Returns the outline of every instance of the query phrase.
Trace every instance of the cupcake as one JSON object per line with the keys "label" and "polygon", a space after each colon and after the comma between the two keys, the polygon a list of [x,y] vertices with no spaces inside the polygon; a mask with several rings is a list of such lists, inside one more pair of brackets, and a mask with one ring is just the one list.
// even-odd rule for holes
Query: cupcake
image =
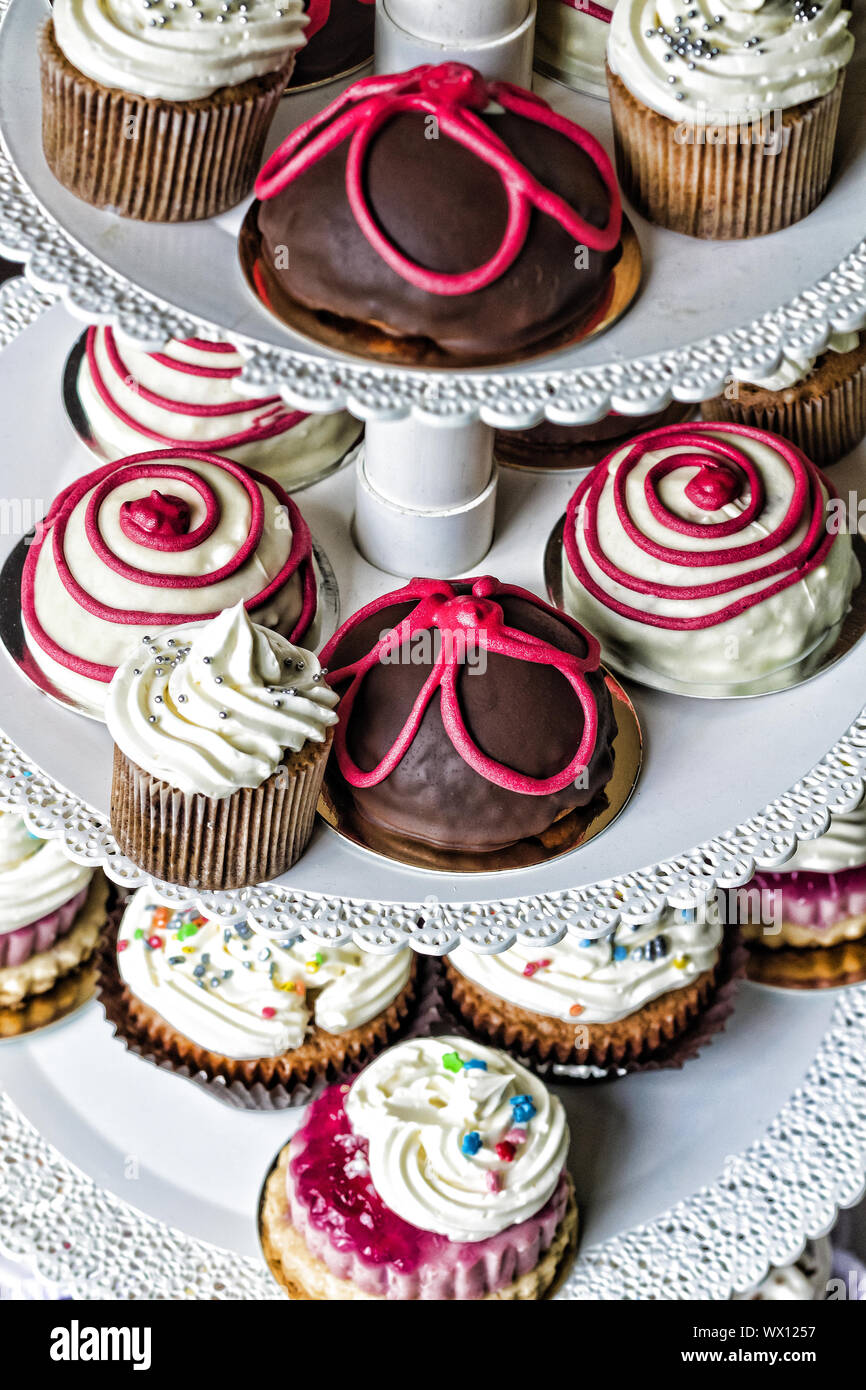
{"label": "cupcake", "polygon": [[375,0],[304,0],[304,11],[309,21],[304,32],[305,45],[297,54],[290,86],[296,87],[332,79],[370,60],[374,51]]}
{"label": "cupcake", "polygon": [[609,89],[619,178],[626,196],[649,221],[690,236],[723,239],[751,237],[777,231],[805,217],[824,197],[829,181],[845,72],[855,44],[847,26],[851,15],[835,0],[813,5],[802,0],[695,0],[690,9],[675,0],[620,0],[612,18],[607,52]]}
{"label": "cupcake", "polygon": [[803,841],[781,871],[759,871],[747,888],[740,890],[745,909],[741,929],[744,939],[753,945],[753,973],[771,983],[841,983],[840,975],[861,977],[866,971],[866,805],[853,812],[833,816],[829,830],[814,841]]}
{"label": "cupcake", "polygon": [[[583,129],[553,112],[543,100],[509,84],[487,84],[475,70],[456,63],[362,80],[286,139],[262,170],[256,184],[261,271],[266,285],[372,351],[411,353],[420,361],[431,346],[455,361],[515,356],[575,332],[604,310],[611,294],[613,269],[620,256],[621,203],[611,164],[599,143]],[[431,120],[445,138],[430,139]],[[364,160],[363,185],[357,160]]]}
{"label": "cupcake", "polygon": [[292,71],[306,22],[300,0],[226,0],[54,0],[52,13],[40,32],[39,50],[42,96],[42,143],[48,167],[65,188],[88,203],[140,221],[179,222],[212,217],[234,206],[250,191],[261,160],[266,134]]}
{"label": "cupcake", "polygon": [[366,605],[340,628],[322,653],[330,683],[343,697],[327,785],[339,797],[347,797],[365,821],[410,841],[446,849],[485,853],[546,832],[573,809],[590,805],[611,779],[616,725],[595,638],[529,592],[488,577],[454,584],[439,580],[417,580]]}
{"label": "cupcake", "polygon": [[495,438],[495,451],[498,461],[524,468],[559,469],[577,469],[595,465],[609,452],[640,432],[685,420],[694,410],[693,404],[674,401],[660,412],[639,416],[623,415],[612,412],[591,424],[570,426],[547,420],[529,430],[497,430]]}
{"label": "cupcake", "polygon": [[832,333],[825,350],[816,358],[786,350],[778,369],[767,377],[750,382],[734,381],[720,396],[702,404],[703,419],[750,425],[771,431],[791,441],[819,466],[832,465],[849,452],[866,436],[866,333]]}
{"label": "cupcake", "polygon": [[28,549],[22,576],[21,598],[24,633],[30,658],[58,692],[88,712],[101,717],[107,686],[118,664],[144,639],[185,621],[203,620],[242,599],[255,620],[299,642],[306,635],[316,615],[317,597],[310,533],[297,507],[276,481],[214,454],[178,446],[169,450],[136,455],[102,466],[73,483],[57,496]]}
{"label": "cupcake", "polygon": [[357,1068],[398,1035],[415,995],[416,957],[407,947],[392,955],[364,951],[353,944],[324,948],[302,941],[288,947],[257,933],[244,922],[229,925],[202,917],[194,910],[175,911],[155,903],[150,889],[142,888],[132,897],[120,924],[109,969],[103,962],[100,990],[105,1009],[123,1037],[161,1065],[190,1068],[194,1074],[245,1086],[283,1087],[290,1093],[301,1087],[306,1100],[311,1087]]}
{"label": "cupcake", "polygon": [[[0,1013],[25,1008],[30,1000],[49,991],[91,957],[106,918],[108,886],[102,874],[72,862],[63,853],[58,841],[41,839],[28,831],[23,820],[13,813],[0,813]],[[0,1023],[0,1036],[6,1031]]]}
{"label": "cupcake", "polygon": [[680,1036],[708,1005],[715,987],[723,935],[722,913],[669,909],[658,922],[619,926],[607,937],[583,939],[568,933],[558,945],[514,946],[499,954],[482,954],[463,943],[446,958],[445,967],[453,1003],[476,1034],[533,1062],[608,1069],[647,1061]]}
{"label": "cupcake", "polygon": [[311,836],[324,767],[330,748],[338,698],[327,686],[317,659],[274,632],[251,622],[241,602],[208,622],[173,628],[156,640],[148,640],[118,667],[107,692],[105,716],[115,744],[110,824],[121,851],[154,878],[205,890],[239,888],[284,874],[302,854]]}
{"label": "cupcake", "polygon": [[823,1301],[827,1296],[827,1290],[832,1271],[832,1249],[827,1238],[808,1241],[799,1259],[790,1265],[770,1268],[765,1278],[760,1284],[745,1292],[733,1295],[733,1301]]}
{"label": "cupcake", "polygon": [[831,526],[827,500],[836,497],[831,484],[796,447],[769,433],[743,425],[679,424],[641,435],[600,463],[579,486],[568,507],[564,529],[563,586],[565,609],[597,633],[609,664],[653,683],[697,686],[695,693],[718,693],[790,668],[792,682],[812,672],[835,640],[860,574],[849,533]]}
{"label": "cupcake", "polygon": [[241,397],[233,387],[244,366],[240,355],[229,343],[171,339],[161,353],[147,353],[112,328],[90,326],[77,378],[77,394],[93,439],[103,455],[113,461],[141,451],[179,446],[198,446],[274,477],[289,492],[333,469],[360,437],[362,426],[347,412],[311,415],[289,409],[279,396],[254,399]]}
{"label": "cupcake", "polygon": [[320,1300],[536,1300],[552,1286],[576,1239],[577,1215],[572,1184],[565,1168],[569,1139],[563,1106],[535,1077],[504,1054],[463,1039],[444,1037],[402,1042],[384,1053],[349,1084],[333,1086],[310,1107],[303,1126],[283,1151],[266,1184],[260,1219],[262,1244],[272,1272],[293,1297]]}
{"label": "cupcake", "polygon": [[617,0],[607,0],[603,4],[593,0],[539,0],[535,47],[535,63],[538,70],[553,76],[576,90],[606,99],[608,94],[605,76],[605,55],[612,16]]}

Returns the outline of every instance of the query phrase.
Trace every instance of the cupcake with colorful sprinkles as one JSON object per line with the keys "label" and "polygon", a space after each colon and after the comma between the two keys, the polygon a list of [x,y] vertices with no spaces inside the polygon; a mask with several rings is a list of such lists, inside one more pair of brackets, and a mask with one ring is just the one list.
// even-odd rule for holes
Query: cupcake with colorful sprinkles
{"label": "cupcake with colorful sprinkles", "polygon": [[603,937],[584,938],[568,933],[559,944],[536,947],[516,945],[498,954],[480,954],[464,943],[447,957],[445,967],[453,1003],[476,1034],[533,1062],[605,1068],[645,1062],[679,1037],[705,1010],[716,990],[723,933],[721,912],[669,909],[659,921],[634,925],[622,924]]}
{"label": "cupcake with colorful sprinkles", "polygon": [[352,1083],[332,1086],[309,1109],[304,1124],[282,1152],[267,1181],[260,1216],[260,1236],[271,1271],[292,1297],[322,1301],[367,1300],[538,1300],[551,1289],[577,1236],[577,1213],[572,1184],[564,1165],[570,1140],[563,1106],[535,1076],[504,1054],[464,1039],[441,1037],[404,1041],[384,1053]]}
{"label": "cupcake with colorful sprinkles", "polygon": [[108,1017],[121,1037],[163,1066],[188,1068],[193,1074],[251,1087],[309,1087],[356,1069],[401,1032],[415,995],[415,955],[407,947],[391,955],[363,951],[354,944],[323,948],[301,940],[287,946],[254,931],[245,921],[229,925],[206,918],[193,909],[176,910],[157,904],[150,888],[140,889],[130,901],[118,929],[115,948],[107,942],[101,965],[101,997]]}

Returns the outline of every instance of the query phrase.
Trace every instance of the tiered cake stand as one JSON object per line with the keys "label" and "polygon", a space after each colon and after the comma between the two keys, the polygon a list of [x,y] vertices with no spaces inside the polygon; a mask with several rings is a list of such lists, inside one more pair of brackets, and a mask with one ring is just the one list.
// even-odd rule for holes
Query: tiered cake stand
{"label": "tiered cake stand", "polygon": [[[628,314],[603,337],[520,366],[459,372],[385,367],[317,346],[272,320],[248,292],[235,255],[242,210],[211,223],[166,228],[127,223],[79,204],[55,183],[42,160],[34,37],[44,6],[31,0],[0,0],[0,253],[24,262],[26,277],[0,290],[0,420],[6,497],[22,503],[22,525],[0,541],[1,563],[65,481],[92,466],[63,416],[58,396],[62,367],[84,319],[116,324],[155,350],[170,336],[227,337],[247,357],[243,390],[281,392],[294,407],[320,412],[345,406],[366,422],[373,461],[411,427],[416,444],[401,479],[408,525],[423,505],[418,453],[443,461],[474,431],[484,449],[487,427],[590,421],[611,408],[633,415],[718,393],[728,375],[755,376],[774,368],[784,350],[821,350],[831,332],[866,325],[866,246],[863,223],[865,42],[848,78],[837,174],[828,198],[803,224],[751,243],[697,244],[635,221],[645,260],[642,293]],[[283,880],[234,893],[196,894],[160,882],[153,890],[177,905],[190,901],[227,920],[249,916],[262,930],[327,943],[349,938],[380,952],[404,946],[443,955],[463,937],[481,951],[659,916],[666,906],[695,907],[715,888],[743,885],[758,867],[776,867],[861,799],[866,781],[865,643],[824,674],[793,690],[756,699],[703,702],[630,686],[646,739],[642,779],[625,813],[597,840],[546,865],[495,874],[450,875],[403,867],[346,842],[322,824],[302,862]],[[685,1068],[564,1089],[574,1137],[572,1162],[584,1211],[583,1245],[562,1297],[727,1297],[798,1254],[866,1185],[866,986],[797,997],[743,985],[728,1031]],[[34,1262],[41,1276],[82,1296],[277,1297],[256,1250],[257,1184],[294,1122],[291,1115],[242,1115],[123,1053],[93,1005],[63,1026],[0,1049],[0,1246]],[[36,695],[5,659],[0,660],[0,803],[126,888],[146,880],[116,849],[107,822],[111,742],[104,728]],[[493,546],[475,568],[543,592],[544,545],[576,482],[572,476],[500,470]],[[344,615],[396,583],[361,557],[349,531],[359,484],[350,466],[302,493],[300,507],[336,570]],[[607,106],[541,80],[543,94],[611,146]],[[336,85],[285,100],[273,141],[336,94]],[[857,494],[866,446],[832,474],[838,491]]]}

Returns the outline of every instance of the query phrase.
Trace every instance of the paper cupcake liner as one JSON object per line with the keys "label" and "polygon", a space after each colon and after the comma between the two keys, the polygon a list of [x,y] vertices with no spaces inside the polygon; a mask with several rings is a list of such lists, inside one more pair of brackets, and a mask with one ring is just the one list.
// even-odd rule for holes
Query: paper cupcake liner
{"label": "paper cupcake liner", "polygon": [[686,124],[670,120],[638,101],[608,67],[607,74],[614,133],[617,173],[622,190],[637,210],[655,224],[698,238],[735,239],[770,234],[801,220],[821,202],[829,181],[844,78],[841,72],[833,90],[817,99],[774,115],[774,132],[781,126],[781,149],[768,151],[760,139],[738,139],[736,143],[711,144],[687,138]]}
{"label": "paper cupcake liner", "polygon": [[[275,1280],[297,1301],[386,1301],[385,1296],[364,1291],[348,1278],[341,1278],[330,1270],[324,1260],[310,1250],[302,1233],[293,1226],[290,1219],[286,1186],[291,1143],[282,1150],[264,1186],[259,1213],[259,1232],[264,1257]],[[551,1293],[567,1265],[577,1243],[578,1213],[572,1182],[569,1177],[567,1204],[552,1241],[535,1266],[505,1285],[483,1294],[476,1301],[539,1301]],[[407,1296],[406,1301],[418,1301],[418,1293]],[[445,1292],[441,1298],[456,1297]]]}
{"label": "paper cupcake liner", "polygon": [[298,753],[287,753],[278,770],[258,788],[240,788],[224,799],[184,793],[139,768],[115,746],[111,806],[111,828],[123,853],[153,877],[169,882],[206,890],[234,889],[275,878],[288,870],[303,853],[312,833],[321,784],[333,737],[332,728],[322,743],[307,742]]}
{"label": "paper cupcake liner", "polygon": [[153,99],[100,85],[80,73],[61,53],[50,18],[41,31],[39,45],[42,94],[42,136],[44,153],[50,169],[65,188],[89,204],[137,220],[172,223],[213,217],[237,205],[251,190],[261,163],[265,137],[294,64],[294,58],[276,72],[222,89],[205,98],[183,103]]}
{"label": "paper cupcake liner", "polygon": [[583,1060],[562,1061],[554,1055],[553,1046],[532,1032],[532,1015],[525,1013],[523,1025],[509,1030],[488,1020],[490,1002],[497,1003],[493,994],[482,999],[477,987],[463,977],[459,977],[461,1000],[457,998],[453,974],[442,969],[427,1014],[420,1013],[416,1027],[423,1024],[426,1032],[440,1032],[479,1037],[511,1053],[516,1059],[546,1080],[600,1081],[645,1071],[680,1068],[722,1031],[734,1008],[737,986],[745,971],[748,953],[735,932],[727,933],[717,964],[690,985],[663,997],[671,1002],[662,1019],[657,1016],[641,1035],[641,1014],[646,1016],[649,1006],[630,1017],[636,1021],[630,1033],[631,1050],[591,1043]]}
{"label": "paper cupcake liner", "polygon": [[761,392],[761,399],[752,403],[742,399],[731,399],[721,396],[703,403],[701,409],[704,420],[736,423],[754,427],[780,435],[795,444],[819,467],[829,466],[848,454],[866,435],[866,357],[853,375],[832,385],[824,394],[813,394],[807,382],[778,392]]}
{"label": "paper cupcake liner", "polygon": [[[328,1051],[324,1047],[317,1065],[308,1060],[301,1072],[293,1073],[290,1054],[283,1058],[242,1061],[219,1057],[181,1037],[152,1010],[146,1010],[125,985],[117,967],[116,938],[122,911],[113,918],[101,940],[96,954],[97,996],[110,1026],[128,1051],[160,1069],[190,1081],[231,1108],[249,1111],[271,1112],[300,1107],[317,1098],[328,1086],[358,1073],[374,1056],[402,1036],[414,1035],[414,1018],[428,1009],[428,992],[432,988],[423,958],[417,958],[415,974],[386,1011],[348,1035],[337,1035],[326,1035]],[[286,1071],[282,1078],[277,1073],[280,1065]],[[146,1017],[150,1027],[142,1026]]]}

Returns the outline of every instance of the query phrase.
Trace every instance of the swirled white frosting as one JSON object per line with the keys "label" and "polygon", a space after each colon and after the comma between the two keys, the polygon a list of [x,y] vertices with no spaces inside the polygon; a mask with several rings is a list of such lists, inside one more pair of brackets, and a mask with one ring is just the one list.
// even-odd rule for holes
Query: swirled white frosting
{"label": "swirled white frosting", "polygon": [[[364,1070],[350,1088],[345,1109],[354,1131],[368,1140],[370,1173],[375,1190],[390,1209],[414,1226],[464,1243],[482,1240],[534,1215],[547,1203],[559,1179],[567,1153],[569,1137],[563,1106],[534,1075],[503,1053],[462,1038],[443,1037],[407,1041],[389,1049]],[[515,1140],[513,1162],[496,1155],[496,1145],[516,1130],[524,1137]],[[511,1102],[527,1096],[532,1118],[519,1119]]]}
{"label": "swirled white frosting", "polygon": [[[764,377],[751,378],[750,384],[769,391],[780,391],[798,384],[808,376],[818,360],[817,356],[797,353],[787,348],[781,361],[774,372]],[[861,335],[857,332],[847,333],[833,332],[823,352],[827,353],[844,354],[854,351],[858,347]]]}
{"label": "swirled white frosting", "polygon": [[[620,0],[612,21],[607,53],[609,66],[635,98],[672,120],[703,124],[735,125],[756,119],[762,114],[808,102],[830,93],[850,59],[855,41],[847,28],[851,12],[841,8],[840,0],[824,0],[814,8],[787,0],[657,0]],[[666,42],[665,33],[673,38],[673,45]]]}
{"label": "swirled white frosting", "polygon": [[[93,436],[108,459],[116,460],[150,449],[160,449],[175,444],[198,445],[273,476],[290,492],[342,458],[359,434],[360,426],[346,411],[297,417],[281,400],[247,400],[237,393],[233,381],[243,368],[242,356],[224,345],[170,340],[160,353],[147,353],[118,331],[97,326],[93,333],[93,364],[85,354],[78,372],[77,391]],[[108,351],[112,338],[118,357]],[[258,433],[269,437],[243,439]],[[203,408],[219,413],[202,414]]]}
{"label": "swirled white frosting", "polygon": [[185,911],[172,914],[155,904],[149,888],[137,891],[124,914],[118,934],[118,965],[122,978],[136,996],[191,1042],[225,1057],[240,1059],[278,1056],[301,1047],[314,1025],[333,1035],[359,1027],[383,1012],[406,985],[412,965],[409,948],[392,955],[373,954],[352,945],[317,949],[304,941],[285,948],[241,923],[228,926]]}
{"label": "swirled white frosting", "polygon": [[[577,0],[572,5],[565,0],[540,0],[536,32],[535,57],[573,79],[569,84],[594,95],[607,96],[607,87],[605,79],[605,53],[610,30],[610,24],[588,12]],[[612,12],[618,0],[602,0],[603,6]]]}
{"label": "swirled white frosting", "polygon": [[812,841],[801,841],[791,859],[781,866],[781,872],[806,871],[829,873],[839,873],[848,869],[866,866],[866,803],[853,812],[847,814],[834,816],[827,833]]}
{"label": "swirled white frosting", "polygon": [[54,0],[53,19],[56,42],[69,62],[84,75],[106,87],[124,90],[144,97],[183,102],[207,97],[221,88],[261,77],[288,64],[291,54],[304,44],[303,31],[307,22],[300,0],[248,0],[243,4],[215,0],[152,0],[147,6],[140,0]]}
{"label": "swirled white frosting", "polygon": [[31,834],[22,819],[12,813],[0,813],[0,936],[35,922],[60,908],[89,884],[93,871],[74,863],[64,856],[58,840],[45,841]]}
{"label": "swirled white frosting", "polygon": [[184,793],[223,798],[242,787],[257,788],[278,769],[287,750],[298,751],[309,741],[321,743],[338,717],[334,711],[339,697],[326,685],[317,658],[271,630],[251,622],[241,602],[207,622],[165,630],[122,663],[110,683],[106,701],[106,723],[119,749],[141,768]]}
{"label": "swirled white frosting", "polygon": [[714,913],[700,921],[693,912],[670,909],[660,921],[635,927],[620,925],[612,936],[598,939],[580,939],[569,933],[558,945],[539,947],[514,946],[499,954],[481,954],[462,944],[448,958],[455,968],[482,988],[520,1008],[576,1025],[611,1022],[627,1017],[658,996],[688,984],[717,961],[723,933],[720,914]]}

